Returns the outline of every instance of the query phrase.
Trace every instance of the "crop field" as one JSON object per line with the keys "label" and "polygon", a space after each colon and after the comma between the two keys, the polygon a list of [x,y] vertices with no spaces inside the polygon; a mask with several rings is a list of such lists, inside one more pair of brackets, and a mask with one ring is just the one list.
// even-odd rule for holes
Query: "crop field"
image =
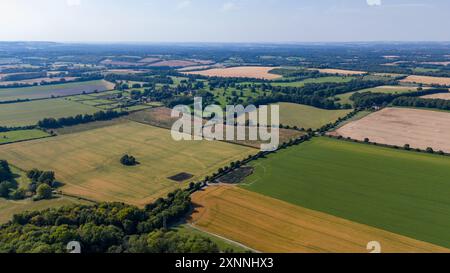
{"label": "crop field", "polygon": [[80,200],[76,198],[66,197],[61,197],[53,199],[47,200],[43,200],[36,202],[29,199],[25,200],[16,201],[10,200],[6,200],[0,197],[0,224],[4,224],[12,219],[13,215],[20,213],[28,211],[37,211],[44,210],[50,208],[56,208],[60,207],[73,205],[78,204],[92,204],[89,202]]}
{"label": "crop field", "polygon": [[313,69],[311,70],[316,70],[322,73],[334,74],[345,75],[362,75],[367,73],[368,72],[362,71],[347,70],[339,69]]}
{"label": "crop field", "polygon": [[7,104],[2,104],[0,107],[0,126],[18,126],[35,125],[40,119],[52,117],[56,118],[72,116],[79,114],[93,113],[99,111],[96,107],[89,106],[63,99],[48,99],[46,100],[41,100],[26,102]]}
{"label": "crop field", "polygon": [[34,129],[32,130],[21,130],[5,132],[0,132],[0,145],[3,144],[16,142],[26,140],[41,138],[49,136],[49,134],[43,131]]}
{"label": "crop field", "polygon": [[450,78],[445,77],[441,77],[423,76],[412,75],[400,81],[406,83],[419,83],[429,85],[450,85]]}
{"label": "crop field", "polygon": [[336,130],[335,134],[354,139],[363,140],[368,137],[371,142],[394,145],[402,147],[407,143],[413,148],[425,149],[430,147],[437,151],[441,150],[445,152],[450,152],[450,117],[450,112],[415,109],[400,108],[387,108],[374,113],[364,118],[350,123]]}
{"label": "crop field", "polygon": [[344,83],[349,82],[355,79],[354,77],[348,77],[328,76],[330,77],[326,77],[312,78],[301,81],[291,82],[276,82],[270,84],[274,86],[291,87],[302,87],[306,84],[313,83]]}
{"label": "crop field", "polygon": [[[6,145],[0,147],[0,153],[4,159],[25,170],[36,168],[55,171],[58,180],[65,184],[61,189],[65,193],[102,201],[119,201],[142,206],[158,198],[179,187],[185,187],[187,183],[211,174],[232,161],[241,160],[254,153],[254,149],[222,142],[200,141],[175,141],[171,139],[170,131],[134,122],[126,122],[107,127],[63,135],[56,137]],[[132,167],[126,167],[120,164],[120,157],[127,153],[135,156],[140,164]],[[192,174],[193,178],[182,183],[173,181],[167,178],[183,172]]]}
{"label": "crop field", "polygon": [[282,151],[254,163],[256,169],[254,174],[246,179],[243,188],[247,189],[310,209],[319,211],[408,237],[449,248],[448,231],[450,227],[450,205],[448,201],[450,166],[450,158],[441,156],[392,149],[322,137]]}
{"label": "crop field", "polygon": [[319,128],[328,123],[336,121],[339,117],[343,117],[353,110],[326,110],[304,105],[299,104],[287,103],[279,103],[280,107],[280,123],[284,125],[295,126],[306,129],[310,128],[315,129]]}
{"label": "crop field", "polygon": [[398,94],[408,93],[410,92],[417,91],[417,87],[405,86],[379,86],[381,87],[370,88],[348,93],[342,94],[336,96],[341,104],[353,104],[353,103],[350,99],[350,98],[353,94],[359,92],[359,93],[368,92],[377,93]]}
{"label": "crop field", "polygon": [[91,93],[97,91],[99,92],[114,89],[114,84],[108,82],[103,80],[97,80],[95,81],[79,82],[60,84],[47,85],[31,87],[15,88],[10,88],[0,89],[0,101],[12,101],[16,100],[48,98],[53,97],[74,95],[84,93],[82,92]]}
{"label": "crop field", "polygon": [[247,66],[241,66],[243,67],[220,68],[198,71],[185,72],[185,74],[194,74],[213,77],[227,77],[250,78],[255,78],[271,80],[276,79],[282,76],[270,73],[269,72],[275,68],[273,67]]}
{"label": "crop field", "polygon": [[195,193],[192,198],[196,207],[190,221],[193,225],[206,231],[226,237],[262,252],[317,253],[336,252],[367,253],[366,246],[369,241],[379,241],[382,246],[382,251],[386,253],[397,252],[450,252],[448,249],[399,235],[316,211],[307,209],[256,193],[232,186],[211,186],[204,191]]}

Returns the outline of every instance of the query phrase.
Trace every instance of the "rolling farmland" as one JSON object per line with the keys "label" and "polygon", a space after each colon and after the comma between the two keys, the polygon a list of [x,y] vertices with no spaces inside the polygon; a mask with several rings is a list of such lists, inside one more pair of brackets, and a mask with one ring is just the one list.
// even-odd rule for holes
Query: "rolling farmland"
{"label": "rolling farmland", "polygon": [[256,170],[254,174],[246,179],[243,188],[282,200],[300,206],[329,214],[412,238],[450,248],[450,242],[447,235],[450,227],[448,195],[450,184],[447,179],[450,174],[450,158],[439,156],[398,150],[342,141],[321,137],[259,160],[254,163]]}
{"label": "rolling farmland", "polygon": [[365,225],[360,224],[319,212],[300,207],[275,199],[232,186],[211,186],[204,191],[195,193],[192,198],[196,207],[194,213],[189,221],[196,226],[209,232],[223,236],[242,243],[250,247],[263,252],[303,253],[352,252],[367,253],[366,246],[368,242],[375,240],[380,242],[385,253],[400,252],[449,252],[450,250],[445,248],[416,240]]}
{"label": "rolling farmland", "polygon": [[50,136],[49,135],[49,134],[43,131],[39,130],[31,129],[33,130],[21,130],[5,132],[0,132],[0,144],[3,144],[16,142],[20,141],[36,139],[46,137]]}
{"label": "rolling farmland", "polygon": [[225,68],[220,68],[198,71],[185,72],[185,74],[194,74],[212,77],[227,77],[248,78],[255,78],[271,80],[276,79],[282,77],[280,75],[272,74],[269,72],[275,68],[272,67],[248,66],[243,66],[239,67]]}
{"label": "rolling farmland", "polygon": [[[254,153],[254,149],[222,142],[198,141],[187,141],[177,142],[172,139],[168,130],[158,128],[133,122],[126,122],[107,127],[59,136],[49,139],[44,139],[7,145],[0,147],[0,152],[6,160],[23,169],[37,168],[55,170],[58,179],[66,185],[60,189],[66,193],[102,201],[119,201],[142,206],[162,196],[175,189],[186,186],[186,182],[190,182],[211,174],[232,161],[241,160]],[[122,166],[119,161],[120,157],[125,153],[133,154],[138,160],[140,164],[133,167]],[[187,181],[179,182],[173,181],[167,178],[183,172],[192,174],[193,178]]]}

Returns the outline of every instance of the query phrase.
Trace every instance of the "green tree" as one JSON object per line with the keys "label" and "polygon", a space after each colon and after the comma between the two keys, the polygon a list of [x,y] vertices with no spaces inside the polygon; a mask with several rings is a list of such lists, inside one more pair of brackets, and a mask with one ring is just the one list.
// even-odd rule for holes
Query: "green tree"
{"label": "green tree", "polygon": [[52,198],[52,189],[49,185],[45,184],[40,184],[42,185],[39,185],[36,191],[37,193],[37,197],[40,199],[48,199]]}

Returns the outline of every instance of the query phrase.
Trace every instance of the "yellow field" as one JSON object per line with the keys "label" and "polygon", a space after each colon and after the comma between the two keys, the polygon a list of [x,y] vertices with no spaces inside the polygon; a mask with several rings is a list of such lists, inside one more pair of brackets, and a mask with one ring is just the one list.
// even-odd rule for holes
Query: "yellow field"
{"label": "yellow field", "polygon": [[[63,135],[49,139],[44,139],[1,146],[0,151],[2,158],[19,167],[26,170],[36,168],[55,171],[57,179],[66,184],[61,189],[66,193],[101,201],[118,201],[142,206],[195,179],[200,179],[233,161],[242,160],[250,154],[256,154],[254,149],[222,142],[196,141],[185,141],[177,142],[171,139],[170,131],[130,121],[92,130]],[[120,157],[126,153],[135,156],[140,164],[133,167],[126,167],[120,164]],[[183,172],[190,173],[195,177],[183,183],[172,181],[167,178]]]}
{"label": "yellow field", "polygon": [[196,205],[196,209],[189,221],[197,227],[212,233],[223,236],[263,252],[290,253],[298,252],[303,253],[343,252],[354,253],[367,253],[367,243],[371,241],[377,241],[381,243],[382,251],[386,253],[397,252],[450,252],[448,249],[402,236],[326,214],[296,206],[233,186],[211,186],[204,191],[193,194],[193,201]]}

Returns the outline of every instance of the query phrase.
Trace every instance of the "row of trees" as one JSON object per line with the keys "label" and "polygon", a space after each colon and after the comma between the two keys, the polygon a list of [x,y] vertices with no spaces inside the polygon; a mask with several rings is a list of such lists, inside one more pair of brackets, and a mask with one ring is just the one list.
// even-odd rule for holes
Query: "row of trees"
{"label": "row of trees", "polygon": [[179,222],[191,209],[190,190],[178,190],[171,193],[165,198],[161,198],[141,209],[136,207],[120,203],[103,203],[89,206],[81,205],[48,210],[40,212],[26,212],[14,216],[11,222],[1,227],[0,232],[0,252],[14,253],[21,252],[66,252],[66,244],[71,241],[77,241],[81,243],[82,253],[102,253],[106,252],[123,253],[180,253],[184,252],[197,253],[219,252],[218,246],[209,239],[195,235],[181,234],[166,230],[173,224]]}
{"label": "row of trees", "polygon": [[87,123],[95,121],[100,121],[109,120],[123,116],[129,114],[126,112],[119,112],[110,110],[108,111],[100,111],[93,114],[77,115],[73,117],[65,117],[57,119],[53,118],[46,118],[38,122],[38,126],[45,129],[53,129],[60,128],[66,126],[71,126],[79,124]]}
{"label": "row of trees", "polygon": [[430,108],[444,110],[450,110],[450,102],[449,100],[437,99],[429,99],[414,97],[400,97],[393,100],[392,103],[395,106],[404,106],[411,107],[426,108]]}

